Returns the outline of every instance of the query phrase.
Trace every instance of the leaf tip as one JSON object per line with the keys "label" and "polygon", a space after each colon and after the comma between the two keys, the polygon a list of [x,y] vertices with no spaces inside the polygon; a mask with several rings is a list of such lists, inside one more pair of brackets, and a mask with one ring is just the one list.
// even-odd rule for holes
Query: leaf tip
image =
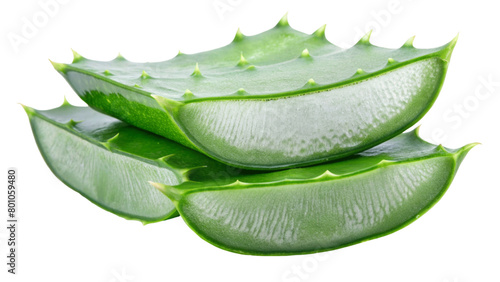
{"label": "leaf tip", "polygon": [[448,152],[445,147],[441,144],[439,144],[436,148],[437,150],[443,152],[447,153]]}
{"label": "leaf tip", "polygon": [[168,160],[174,156],[176,155],[174,154],[171,154],[158,158],[158,160],[166,164]]}
{"label": "leaf tip", "polygon": [[243,53],[242,51],[240,54],[240,58],[238,63],[236,64],[239,66],[243,66],[248,64],[248,61],[244,58]]}
{"label": "leaf tip", "polygon": [[166,111],[171,114],[179,108],[182,104],[181,102],[176,101],[166,98],[165,97],[153,94],[149,95],[158,103],[160,107]]}
{"label": "leaf tip", "polygon": [[360,39],[356,44],[357,45],[369,45],[371,44],[370,41],[371,36],[373,32],[373,29],[370,30],[362,37]]}
{"label": "leaf tip", "polygon": [[68,106],[72,106],[68,101],[65,95],[63,98],[63,102],[61,106],[61,107]]}
{"label": "leaf tip", "polygon": [[114,142],[119,138],[119,134],[121,133],[118,133],[114,135],[114,136],[110,138],[105,142],[110,143]]}
{"label": "leaf tip", "polygon": [[50,62],[56,71],[60,72],[61,73],[66,74],[66,64],[54,62],[53,61],[49,59]]}
{"label": "leaf tip", "polygon": [[119,137],[119,133],[117,133],[117,134],[103,142],[100,142],[100,144],[104,146],[104,147],[110,151],[113,149],[111,149],[112,147],[112,143],[116,141]]}
{"label": "leaf tip", "polygon": [[288,17],[288,12],[286,12],[279,21],[276,26],[277,27],[287,27],[289,26]]}
{"label": "leaf tip", "polygon": [[229,187],[231,187],[242,186],[250,184],[239,180],[238,178],[237,180],[236,180],[233,182],[223,186]]}
{"label": "leaf tip", "polygon": [[413,48],[414,46],[414,40],[416,36],[415,35],[411,37],[403,44],[403,47],[409,48]]}
{"label": "leaf tip", "polygon": [[115,58],[114,60],[117,61],[124,61],[126,60],[122,54],[120,53],[118,53],[118,54]]}
{"label": "leaf tip", "polygon": [[303,58],[307,58],[311,57],[309,52],[307,48],[306,48],[301,52],[301,56],[299,56]]}
{"label": "leaf tip", "polygon": [[200,169],[208,167],[206,165],[202,165],[200,166],[183,169],[180,171],[182,176],[183,181],[185,182],[190,181],[190,176],[195,172],[193,171]]}
{"label": "leaf tip", "polygon": [[84,59],[84,57],[82,56],[73,49],[71,49],[73,55],[73,59],[72,63],[76,63]]}
{"label": "leaf tip", "polygon": [[188,89],[186,89],[183,95],[183,99],[184,98],[188,100],[194,98],[194,94]]}
{"label": "leaf tip", "polygon": [[191,75],[191,76],[196,77],[201,77],[202,75],[201,71],[200,70],[199,65],[197,62],[195,65],[195,68],[192,74]]}
{"label": "leaf tip", "polygon": [[239,88],[236,93],[238,95],[243,95],[247,94],[246,90],[243,88]]}
{"label": "leaf tip", "polygon": [[151,181],[148,181],[148,183],[157,189],[161,192],[165,194],[166,192],[166,185],[159,183]]}
{"label": "leaf tip", "polygon": [[452,47],[450,48],[454,48],[457,42],[459,37],[459,33],[457,33],[457,35],[452,39],[448,45]]}
{"label": "leaf tip", "polygon": [[313,35],[318,38],[326,38],[325,35],[326,28],[326,24],[323,25],[314,32]]}
{"label": "leaf tip", "polygon": [[81,121],[76,121],[72,119],[69,120],[69,121],[65,123],[66,127],[71,128],[71,129],[75,127],[78,123],[81,123]]}
{"label": "leaf tip", "polygon": [[328,168],[327,170],[325,170],[322,174],[317,177],[317,179],[326,178],[331,178],[340,176],[336,174],[331,172]]}
{"label": "leaf tip", "polygon": [[418,125],[413,131],[413,132],[416,137],[420,137],[420,131],[421,125]]}
{"label": "leaf tip", "polygon": [[29,118],[30,118],[37,112],[34,109],[21,103],[18,103],[22,106]]}
{"label": "leaf tip", "polygon": [[140,78],[143,79],[148,79],[152,77],[144,70],[143,70],[141,75]]}
{"label": "leaf tip", "polygon": [[480,145],[482,144],[478,142],[474,142],[466,145],[459,149],[458,149],[454,155],[455,158],[457,163],[457,167],[460,165],[465,157],[471,149],[478,145]]}
{"label": "leaf tip", "polygon": [[180,193],[178,193],[177,189],[172,186],[170,186],[163,184],[151,181],[148,181],[148,183],[154,187],[163,194],[167,196],[168,198],[174,202],[177,202],[180,198],[181,197]]}
{"label": "leaf tip", "polygon": [[457,34],[450,42],[445,45],[443,49],[440,53],[440,57],[445,61],[449,62],[451,55],[458,40],[459,34]]}
{"label": "leaf tip", "polygon": [[245,36],[244,35],[241,31],[240,28],[238,28],[234,38],[233,41],[234,42],[238,42],[243,40]]}

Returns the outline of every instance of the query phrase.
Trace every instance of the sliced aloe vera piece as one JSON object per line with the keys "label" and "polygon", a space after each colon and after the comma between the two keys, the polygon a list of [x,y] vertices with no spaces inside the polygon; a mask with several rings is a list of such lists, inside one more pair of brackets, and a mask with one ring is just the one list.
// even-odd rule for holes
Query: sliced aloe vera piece
{"label": "sliced aloe vera piece", "polygon": [[149,185],[147,181],[156,181],[176,185],[183,181],[191,169],[197,166],[210,166],[213,170],[232,172],[225,166],[201,154],[160,136],[136,128],[116,119],[99,113],[89,108],[75,107],[66,102],[61,107],[46,111],[40,111],[25,106],[37,144],[47,164],[56,176],[67,185],[100,207],[128,219],[133,219],[148,223],[164,220],[178,215],[172,202],[158,191]]}
{"label": "sliced aloe vera piece", "polygon": [[92,107],[136,126],[174,140],[227,164],[250,169],[276,169],[318,163],[347,156],[374,146],[401,133],[421,118],[431,107],[442,85],[456,38],[446,45],[431,49],[418,49],[413,47],[413,37],[398,49],[388,49],[369,44],[369,33],[350,49],[342,49],[326,41],[324,26],[310,35],[292,29],[284,17],[275,28],[254,36],[244,36],[239,30],[231,44],[221,48],[196,54],[180,54],[169,61],[151,63],[136,63],[125,60],[122,56],[107,62],[89,60],[76,53],[72,64],[53,63],[55,67],[65,78],[82,99]]}
{"label": "sliced aloe vera piece", "polygon": [[152,183],[172,200],[186,223],[202,238],[218,247],[237,253],[260,255],[286,255],[318,252],[340,248],[389,234],[411,223],[433,206],[445,192],[465,155],[476,144],[471,144],[455,150],[429,144],[420,139],[416,131],[401,135],[371,149],[345,160],[304,168],[262,174],[235,176],[222,180],[188,181],[176,186]]}

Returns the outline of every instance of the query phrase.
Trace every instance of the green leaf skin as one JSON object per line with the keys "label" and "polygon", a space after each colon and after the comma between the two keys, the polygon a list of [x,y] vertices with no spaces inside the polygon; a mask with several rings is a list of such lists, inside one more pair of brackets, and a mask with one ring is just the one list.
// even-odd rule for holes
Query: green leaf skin
{"label": "green leaf skin", "polygon": [[418,137],[417,130],[398,136],[375,147],[344,160],[315,166],[261,174],[230,177],[222,181],[188,181],[176,186],[152,183],[173,201],[184,220],[198,235],[213,245],[235,253],[258,255],[287,255],[313,253],[340,248],[383,236],[402,228],[418,218],[435,204],[447,190],[461,162],[474,143],[455,150],[429,144]]}
{"label": "green leaf skin", "polygon": [[[172,202],[158,191],[149,185],[148,181],[164,182],[173,185],[181,183],[195,167],[208,166],[216,172],[237,173],[238,169],[230,168],[179,144],[159,136],[136,128],[116,119],[99,113],[89,108],[75,107],[66,102],[61,107],[46,111],[40,111],[24,106],[29,117],[36,142],[48,166],[61,181],[100,207],[125,218],[141,221],[145,224],[164,220],[178,215]],[[198,174],[209,179],[212,174],[205,175],[203,171]]]}
{"label": "green leaf skin", "polygon": [[245,36],[239,31],[231,43],[221,48],[196,54],[179,54],[171,60],[149,63],[138,63],[127,61],[121,56],[106,62],[89,60],[76,53],[72,64],[52,63],[82,99],[93,108],[143,129],[156,133],[199,151],[221,162],[243,168],[259,170],[281,169],[319,163],[348,156],[379,144],[399,134],[417,122],[430,109],[442,86],[456,38],[446,45],[431,49],[418,49],[413,47],[413,37],[399,49],[389,49],[371,45],[368,34],[350,49],[341,49],[325,39],[324,27],[309,35],[292,29],[284,17],[275,28],[254,36]]}

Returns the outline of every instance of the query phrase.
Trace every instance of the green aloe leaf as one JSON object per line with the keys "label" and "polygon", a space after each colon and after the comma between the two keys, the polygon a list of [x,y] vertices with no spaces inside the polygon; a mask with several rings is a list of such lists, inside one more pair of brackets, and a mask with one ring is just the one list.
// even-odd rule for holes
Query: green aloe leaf
{"label": "green aloe leaf", "polygon": [[61,73],[81,98],[93,108],[144,129],[174,140],[227,164],[250,169],[276,169],[318,163],[343,157],[362,151],[398,135],[415,123],[429,110],[441,88],[456,39],[441,47],[430,49],[413,48],[413,37],[398,49],[389,49],[371,45],[368,34],[350,49],[339,48],[326,40],[324,26],[310,35],[292,29],[284,17],[275,28],[254,36],[245,36],[239,31],[229,45],[215,50],[194,54],[178,54],[175,58],[163,62],[145,63],[130,62],[119,56],[114,60],[105,62],[89,60],[76,53],[72,64],[54,63],[55,68]]}
{"label": "green aloe leaf", "polygon": [[[181,183],[194,167],[209,166],[215,173],[213,177],[218,177],[218,173],[225,172],[229,174],[238,172],[199,153],[162,137],[136,128],[116,119],[99,113],[87,107],[75,107],[66,102],[61,107],[43,112],[24,106],[29,117],[36,142],[47,164],[56,176],[67,185],[101,207],[123,217],[149,223],[167,219],[178,215],[172,202],[158,191],[149,185],[147,181],[155,181],[175,185]],[[198,174],[210,178],[212,174],[205,176],[203,171]]]}
{"label": "green aloe leaf", "polygon": [[224,179],[198,179],[174,186],[152,183],[173,201],[184,220],[199,236],[218,247],[237,253],[260,255],[284,255],[310,253],[340,248],[389,234],[413,222],[434,205],[446,191],[465,155],[476,144],[471,144],[455,150],[429,144],[418,137],[417,130],[398,136],[375,147],[344,160],[305,168],[251,175],[236,176]]}
{"label": "green aloe leaf", "polygon": [[[26,107],[36,141],[46,162],[58,178],[96,204],[123,217],[149,223],[177,216],[176,207],[190,227],[206,240],[229,251],[251,254],[291,254],[315,252],[338,248],[387,234],[408,224],[429,209],[444,193],[465,155],[475,144],[454,150],[432,145],[421,140],[415,131],[401,135],[371,149],[340,161],[310,167],[273,172],[259,172],[234,168],[220,163],[172,141],[134,127],[88,108],[74,107],[65,102],[61,107],[45,112]],[[173,202],[149,185],[148,180],[163,191]]]}

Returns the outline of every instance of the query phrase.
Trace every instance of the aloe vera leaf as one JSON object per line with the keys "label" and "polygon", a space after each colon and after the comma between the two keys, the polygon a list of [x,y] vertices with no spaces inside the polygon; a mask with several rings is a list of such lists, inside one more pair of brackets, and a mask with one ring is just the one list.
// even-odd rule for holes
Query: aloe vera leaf
{"label": "aloe vera leaf", "polygon": [[411,223],[432,207],[445,193],[465,155],[476,144],[471,144],[455,150],[429,144],[418,137],[417,130],[398,136],[375,147],[344,160],[305,168],[251,175],[235,176],[222,181],[188,181],[176,186],[152,183],[173,201],[184,220],[198,235],[210,243],[223,249],[238,253],[258,255],[286,255],[318,252],[340,248],[389,234]]}
{"label": "aloe vera leaf", "polygon": [[136,128],[116,119],[99,113],[87,107],[75,107],[66,102],[61,107],[43,112],[24,106],[29,117],[36,142],[48,166],[61,181],[100,207],[125,218],[137,220],[148,223],[164,220],[178,215],[172,202],[158,191],[149,185],[147,181],[158,181],[174,185],[179,184],[195,166],[210,166],[213,170],[233,172],[223,165],[201,154],[160,136]]}
{"label": "aloe vera leaf", "polygon": [[179,54],[171,60],[149,63],[138,63],[127,61],[121,56],[106,62],[89,60],[76,53],[72,64],[53,64],[85,102],[95,109],[188,146],[224,163],[244,168],[266,170],[313,164],[347,156],[374,146],[401,133],[419,120],[431,107],[442,85],[456,38],[444,46],[431,49],[418,49],[413,47],[413,37],[398,49],[380,48],[369,43],[369,33],[350,49],[342,49],[326,40],[324,26],[310,35],[292,29],[284,17],[275,28],[254,36],[245,36],[239,31],[229,45],[215,50],[194,54]]}

